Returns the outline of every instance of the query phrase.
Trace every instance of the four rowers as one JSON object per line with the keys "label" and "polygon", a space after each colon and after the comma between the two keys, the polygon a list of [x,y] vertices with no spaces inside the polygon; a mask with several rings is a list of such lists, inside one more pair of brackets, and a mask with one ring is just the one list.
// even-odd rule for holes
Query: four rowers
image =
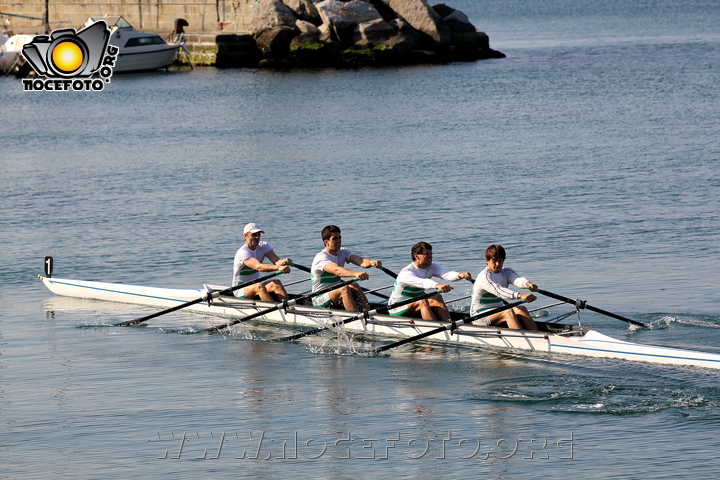
{"label": "four rowers", "polygon": [[[448,283],[462,279],[473,280],[469,272],[448,271],[433,262],[432,245],[421,241],[411,248],[411,263],[402,269],[395,282],[388,305],[412,299],[434,289],[439,292],[435,295],[389,311],[391,315],[412,317],[438,321],[450,321],[450,314],[440,292],[447,293],[452,289]],[[495,244],[486,249],[485,256],[487,267],[480,272],[473,285],[470,315],[475,315],[504,305],[506,301],[519,300],[531,302],[536,299],[535,295],[519,293],[507,288],[511,285],[537,292],[537,286],[511,269],[504,266],[506,252],[502,246]],[[322,230],[321,235],[325,248],[315,256],[310,271],[313,292],[341,283],[343,278],[354,277],[364,280],[369,278],[367,272],[347,268],[345,264],[352,264],[364,269],[372,267],[382,268],[381,261],[360,256],[343,247],[340,227],[329,225]],[[289,258],[280,259],[269,243],[259,240],[263,231],[254,223],[248,223],[244,229],[245,244],[237,251],[234,261],[233,286],[258,278],[261,272],[281,271],[288,274],[293,261]],[[341,307],[348,311],[361,311],[369,309],[369,303],[362,288],[355,282],[312,298],[313,305],[321,307]],[[478,320],[477,324],[527,330],[538,330],[527,309],[521,305]],[[251,285],[235,292],[236,296],[275,302],[290,299],[280,280],[270,280]],[[444,283],[434,282],[433,277],[441,279]],[[267,258],[271,263],[262,263]]]}

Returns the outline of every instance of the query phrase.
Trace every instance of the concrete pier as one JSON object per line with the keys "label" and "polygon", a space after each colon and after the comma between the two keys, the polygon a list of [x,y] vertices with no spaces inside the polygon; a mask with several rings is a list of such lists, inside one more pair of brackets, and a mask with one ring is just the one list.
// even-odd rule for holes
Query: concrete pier
{"label": "concrete pier", "polygon": [[254,0],[99,0],[91,2],[83,0],[0,0],[1,32],[8,33],[40,34],[45,33],[44,19],[47,13],[50,30],[66,27],[79,28],[89,16],[121,15],[138,30],[159,33],[163,36],[172,32],[176,18],[184,18],[190,24],[185,29],[188,48],[191,52],[191,60],[194,65],[215,66],[219,50],[223,62],[223,52],[228,52],[231,58],[243,46],[242,35],[250,21]]}
{"label": "concrete pier", "polygon": [[44,21],[46,10],[51,30],[63,27],[79,28],[89,16],[122,15],[138,30],[162,33],[169,33],[173,30],[175,19],[184,18],[189,23],[186,32],[204,33],[209,32],[234,33],[246,32],[254,0],[98,0],[90,2],[86,0],[0,0],[0,13],[20,16],[0,15],[3,24],[1,28],[18,33],[44,33]]}

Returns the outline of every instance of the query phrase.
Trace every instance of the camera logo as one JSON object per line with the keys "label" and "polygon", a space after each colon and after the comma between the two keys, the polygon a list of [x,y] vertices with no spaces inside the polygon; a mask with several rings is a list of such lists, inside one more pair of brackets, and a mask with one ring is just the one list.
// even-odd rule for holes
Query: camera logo
{"label": "camera logo", "polygon": [[[24,91],[54,91],[63,90],[98,91],[103,89],[105,83],[109,83],[118,52],[118,48],[109,44],[110,32],[105,21],[101,20],[78,32],[71,28],[57,29],[49,35],[39,35],[23,46],[23,55],[39,76],[45,77],[45,80],[35,79],[23,79]],[[101,78],[91,78],[97,72]]]}

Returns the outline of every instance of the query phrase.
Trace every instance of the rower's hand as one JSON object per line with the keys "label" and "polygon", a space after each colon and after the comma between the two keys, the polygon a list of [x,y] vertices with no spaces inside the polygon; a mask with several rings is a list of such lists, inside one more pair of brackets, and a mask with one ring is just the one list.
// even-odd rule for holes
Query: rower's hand
{"label": "rower's hand", "polygon": [[446,284],[437,284],[435,288],[443,293],[447,293],[452,290],[452,287],[450,285]]}
{"label": "rower's hand", "polygon": [[355,276],[361,280],[368,280],[369,278],[369,274],[368,276],[367,272],[361,272]]}
{"label": "rower's hand", "polygon": [[527,302],[532,302],[536,300],[536,299],[535,295],[531,294],[518,294],[518,298]]}
{"label": "rower's hand", "polygon": [[372,267],[377,268],[381,268],[382,266],[382,262],[378,260],[368,259],[370,258],[365,258],[360,265],[361,268],[368,268]]}
{"label": "rower's hand", "polygon": [[470,273],[468,272],[463,272],[465,273],[461,273],[457,276],[461,279],[464,279],[470,281],[472,281],[472,278]]}
{"label": "rower's hand", "polygon": [[278,268],[279,271],[281,271],[286,274],[289,273],[290,273],[290,268],[287,266],[279,265]]}
{"label": "rower's hand", "polygon": [[526,286],[527,289],[534,292],[538,290],[538,286],[537,285],[530,282],[527,282],[525,286]]}

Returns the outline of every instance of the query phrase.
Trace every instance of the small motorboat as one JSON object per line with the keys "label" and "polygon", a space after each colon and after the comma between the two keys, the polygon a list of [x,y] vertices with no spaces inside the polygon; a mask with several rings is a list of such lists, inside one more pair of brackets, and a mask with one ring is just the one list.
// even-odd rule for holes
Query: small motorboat
{"label": "small motorboat", "polygon": [[7,74],[12,72],[25,62],[22,56],[22,50],[24,45],[32,40],[36,35],[13,35],[8,38],[1,34],[0,35],[0,72]]}
{"label": "small motorboat", "polygon": [[113,69],[113,73],[150,71],[171,66],[179,49],[184,48],[184,39],[176,37],[174,41],[167,43],[158,33],[145,33],[137,30],[121,16],[106,15],[88,18],[81,28],[85,28],[101,20],[106,22],[110,31],[110,44],[119,48],[116,64]]}

